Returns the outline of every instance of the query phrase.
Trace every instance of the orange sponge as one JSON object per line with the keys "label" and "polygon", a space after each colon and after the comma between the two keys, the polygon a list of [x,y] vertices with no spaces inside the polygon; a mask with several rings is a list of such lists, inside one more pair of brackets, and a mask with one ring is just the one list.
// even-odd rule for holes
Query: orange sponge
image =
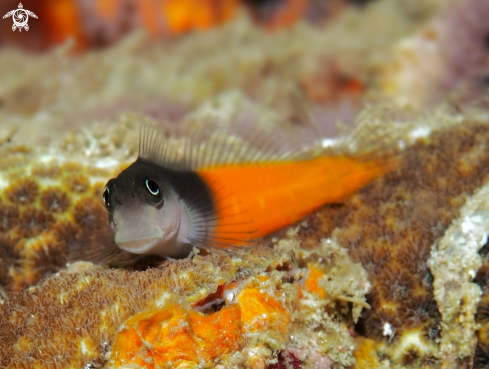
{"label": "orange sponge", "polygon": [[161,309],[147,311],[137,314],[129,319],[117,336],[113,348],[110,364],[114,367],[130,364],[136,364],[142,367],[151,369],[171,363],[173,367],[194,363],[212,363],[214,359],[232,350],[237,350],[243,345],[241,317],[241,308],[237,305],[226,306],[218,312],[208,315],[192,310],[188,311],[177,304]]}
{"label": "orange sponge", "polygon": [[274,330],[282,333],[286,333],[290,320],[290,315],[281,303],[265,292],[261,292],[258,288],[250,288],[242,291],[238,296],[238,302],[242,309],[242,318],[244,331],[248,333],[260,331],[270,331]]}

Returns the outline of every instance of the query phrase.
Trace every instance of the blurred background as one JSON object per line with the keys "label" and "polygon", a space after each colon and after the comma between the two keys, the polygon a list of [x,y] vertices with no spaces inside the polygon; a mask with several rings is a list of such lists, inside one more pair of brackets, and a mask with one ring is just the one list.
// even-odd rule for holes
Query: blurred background
{"label": "blurred background", "polygon": [[[73,43],[72,52],[80,52],[109,46],[136,29],[144,29],[155,38],[167,38],[192,32],[209,30],[233,19],[239,12],[246,11],[256,24],[269,30],[275,30],[290,26],[301,19],[319,25],[331,19],[345,8],[352,5],[357,6],[366,4],[370,0],[103,0],[99,1],[85,0],[24,0],[23,8],[30,10],[39,16],[39,21],[28,24],[33,33],[29,38],[22,37],[20,33],[11,33],[9,22],[3,22],[0,28],[2,45],[15,45],[30,51],[46,51],[71,39]],[[0,6],[2,14],[18,7],[18,1],[4,0]]]}
{"label": "blurred background", "polygon": [[[342,125],[350,126],[365,103],[416,108],[432,107],[444,102],[459,103],[483,95],[488,85],[489,2],[482,0],[427,0],[414,2],[405,0],[83,0],[25,0],[21,6],[38,16],[28,18],[28,29],[13,29],[12,15],[0,21],[0,100],[1,140],[47,142],[51,136],[103,120],[115,120],[124,112],[135,112],[160,121],[181,123],[224,116],[228,122],[237,111],[248,111],[249,119],[265,126],[313,121],[326,136],[334,136]],[[0,13],[5,14],[20,7],[17,1],[3,0],[0,4]]]}
{"label": "blurred background", "polygon": [[[489,41],[489,1],[480,0],[237,0],[25,0],[21,6],[37,15],[28,17],[28,29],[12,29],[14,16],[26,15],[20,12],[0,20],[0,141],[44,144],[68,132],[102,122],[109,126],[126,113],[140,114],[138,121],[145,118],[183,129],[204,125],[215,129],[224,125],[251,125],[269,129],[292,129],[313,123],[315,136],[334,137],[357,119],[360,111],[365,108],[433,109],[443,104],[455,105],[481,99],[487,92],[489,69],[488,55]],[[3,0],[0,4],[0,13],[6,15],[20,6],[17,1]]]}

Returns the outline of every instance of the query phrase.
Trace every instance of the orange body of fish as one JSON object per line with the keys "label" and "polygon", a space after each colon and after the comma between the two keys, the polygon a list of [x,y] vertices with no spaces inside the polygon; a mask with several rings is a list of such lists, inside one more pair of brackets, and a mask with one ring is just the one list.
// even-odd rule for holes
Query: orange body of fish
{"label": "orange body of fish", "polygon": [[[227,166],[219,166],[197,171],[214,193],[220,220],[217,227],[221,237],[239,239],[238,235],[246,228],[250,231],[255,227],[257,236],[261,237],[298,221],[324,204],[329,203],[340,202],[375,178],[393,169],[393,162],[369,161],[341,156],[332,157],[320,157],[310,160],[295,162],[263,163],[243,165],[236,164]],[[252,226],[246,225],[252,220]]]}

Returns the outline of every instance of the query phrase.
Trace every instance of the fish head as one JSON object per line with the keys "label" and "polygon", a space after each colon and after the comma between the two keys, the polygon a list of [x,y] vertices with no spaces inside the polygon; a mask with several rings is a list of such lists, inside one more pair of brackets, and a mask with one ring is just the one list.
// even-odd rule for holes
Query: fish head
{"label": "fish head", "polygon": [[109,214],[109,225],[114,235],[115,243],[123,250],[137,254],[159,254],[164,256],[177,257],[182,251],[177,242],[178,235],[187,230],[184,223],[182,228],[182,214],[184,210],[179,202],[178,196],[173,187],[159,167],[152,163],[137,160],[116,177],[108,181],[102,196],[103,203]]}

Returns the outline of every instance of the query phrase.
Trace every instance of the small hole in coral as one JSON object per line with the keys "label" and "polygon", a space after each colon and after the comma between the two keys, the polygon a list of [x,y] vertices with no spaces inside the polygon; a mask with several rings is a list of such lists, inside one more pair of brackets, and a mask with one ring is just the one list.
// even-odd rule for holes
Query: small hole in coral
{"label": "small hole in coral", "polygon": [[293,353],[286,351],[283,350],[278,353],[277,358],[277,363],[276,363],[269,365],[267,369],[301,369],[302,367],[301,362]]}
{"label": "small hole in coral", "polygon": [[83,369],[100,369],[104,367],[106,363],[107,362],[103,362],[100,360],[96,360],[98,361],[92,361],[86,364]]}
{"label": "small hole in coral", "polygon": [[23,178],[11,184],[5,191],[5,195],[8,200],[15,205],[19,205],[30,204],[34,203],[38,195],[39,191],[39,186],[34,180]]}
{"label": "small hole in coral", "polygon": [[83,175],[79,174],[77,175],[73,175],[68,177],[64,181],[70,190],[77,193],[84,193],[88,191],[90,187],[90,182],[88,178]]}
{"label": "small hole in coral", "polygon": [[419,348],[415,345],[413,344],[408,347],[403,353],[401,361],[403,365],[414,365],[419,360],[421,355],[420,352]]}
{"label": "small hole in coral", "polygon": [[194,309],[204,314],[211,314],[220,311],[225,305],[225,301],[223,297],[223,293],[225,289],[225,286],[219,286],[216,292],[210,294],[206,297],[198,302],[194,305]]}
{"label": "small hole in coral", "polygon": [[64,212],[70,205],[70,200],[68,196],[61,188],[57,187],[51,187],[42,192],[40,201],[42,206],[46,211],[55,212]]}
{"label": "small hole in coral", "polygon": [[283,264],[278,265],[275,269],[275,270],[280,271],[287,271],[291,269],[291,267],[289,263],[288,262],[284,262]]}
{"label": "small hole in coral", "polygon": [[47,227],[54,223],[55,221],[54,217],[50,214],[37,209],[34,207],[28,207],[21,213],[20,217],[19,226],[17,227],[18,235],[23,238],[34,237],[38,235],[48,228]]}

